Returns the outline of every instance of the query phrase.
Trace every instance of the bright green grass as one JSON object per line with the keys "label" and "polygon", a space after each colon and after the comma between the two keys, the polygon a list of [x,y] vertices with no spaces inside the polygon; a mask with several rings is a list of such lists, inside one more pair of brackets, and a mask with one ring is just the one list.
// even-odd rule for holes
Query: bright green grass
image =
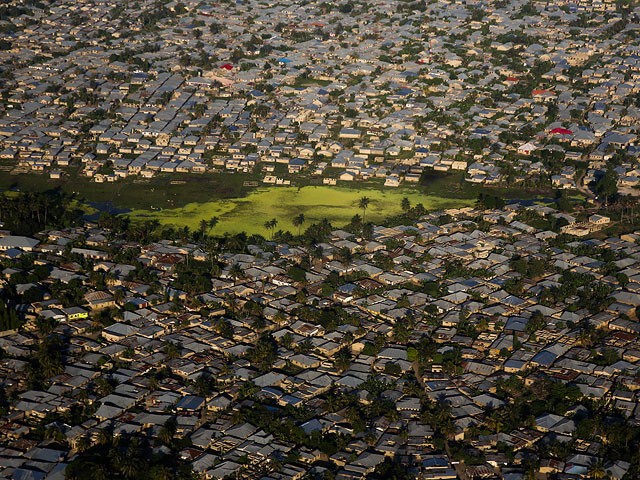
{"label": "bright green grass", "polygon": [[292,218],[300,213],[305,215],[305,223],[302,228],[326,218],[335,226],[344,226],[356,214],[362,215],[362,210],[358,208],[358,201],[363,196],[367,196],[371,201],[366,213],[366,220],[378,221],[401,212],[401,199],[406,196],[412,204],[422,203],[427,210],[453,208],[474,204],[474,199],[456,199],[425,195],[413,189],[376,190],[372,189],[359,189],[322,186],[307,186],[299,189],[295,187],[279,187],[261,188],[242,198],[214,201],[203,203],[191,203],[181,208],[167,209],[161,211],[135,210],[128,214],[134,221],[149,220],[156,220],[165,225],[188,226],[192,229],[198,229],[201,220],[217,216],[220,221],[212,233],[236,233],[244,231],[248,233],[268,234],[263,223],[275,217],[278,222],[276,230],[288,230],[296,234],[297,230],[292,223]]}

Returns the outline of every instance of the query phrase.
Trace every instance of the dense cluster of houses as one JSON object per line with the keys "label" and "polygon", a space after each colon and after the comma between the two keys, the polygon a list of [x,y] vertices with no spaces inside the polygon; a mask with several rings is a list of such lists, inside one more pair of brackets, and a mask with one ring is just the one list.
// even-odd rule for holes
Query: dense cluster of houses
{"label": "dense cluster of houses", "polygon": [[[193,295],[176,287],[177,272],[195,261],[209,263],[213,254],[196,244],[165,240],[140,246],[95,225],[43,232],[35,238],[2,235],[0,287],[30,300],[34,289],[43,294],[15,307],[29,322],[19,330],[0,335],[2,387],[10,399],[0,423],[0,475],[9,478],[60,479],[83,444],[95,442],[102,430],[112,430],[116,436],[144,434],[156,439],[168,419],[175,419],[175,436],[191,440],[179,455],[206,478],[297,479],[331,470],[337,479],[362,478],[386,462],[397,460],[417,477],[432,479],[475,478],[524,479],[528,459],[537,458],[540,472],[589,479],[597,462],[613,479],[621,479],[632,466],[627,458],[603,457],[601,439],[579,436],[593,399],[618,410],[631,430],[640,424],[639,390],[640,350],[637,308],[640,303],[640,233],[614,238],[556,242],[558,233],[533,228],[523,220],[528,214],[565,215],[548,207],[509,205],[502,210],[481,211],[470,208],[431,213],[410,224],[375,228],[369,239],[335,229],[313,254],[307,247],[270,242],[247,245],[243,252],[219,251],[214,262],[222,267],[211,278],[211,288]],[[491,422],[512,400],[498,387],[514,377],[529,385],[542,380],[577,387],[576,397],[564,409],[541,412],[531,424],[504,431]],[[35,319],[54,319],[54,332],[67,338],[63,367],[38,390],[28,387],[28,362],[42,338]],[[294,411],[306,412],[295,424],[309,438],[344,438],[333,450],[289,440],[246,414],[259,406],[284,419]],[[466,463],[433,440],[440,425],[423,413],[435,402],[445,404],[452,428],[448,436],[480,455],[481,461]],[[334,399],[342,394],[364,410],[381,401],[387,410],[364,418],[364,425]],[[268,367],[256,364],[252,351],[267,333],[277,347],[277,354]],[[588,283],[564,298],[548,294],[562,288],[569,275],[591,275]],[[593,308],[579,291],[597,284],[607,289],[603,304]],[[60,284],[82,289],[74,304],[53,295]],[[434,342],[434,355],[426,362],[417,357],[422,339]],[[544,266],[530,276],[513,262],[540,262]],[[563,444],[570,449],[560,458],[543,446]],[[83,404],[87,415],[70,421],[68,413]],[[341,312],[328,324],[313,313]],[[104,311],[109,311],[113,322],[99,323]],[[56,431],[55,442],[37,433]],[[596,225],[608,219],[594,216],[587,221]],[[44,265],[49,275],[31,276]],[[591,332],[591,344],[581,332]],[[112,385],[108,391],[95,386]]]}
{"label": "dense cluster of houses", "polygon": [[[465,172],[465,179],[476,184],[525,181],[529,176],[557,188],[578,188],[577,181],[592,182],[618,152],[615,164],[620,186],[633,193],[639,184],[637,130],[640,119],[640,67],[638,10],[622,10],[626,2],[512,2],[476,8],[459,1],[442,0],[415,8],[396,8],[387,2],[341,6],[319,2],[240,2],[217,9],[191,0],[169,3],[161,9],[149,1],[143,9],[58,1],[44,10],[34,7],[3,23],[9,35],[0,59],[11,71],[0,107],[0,161],[4,169],[13,173],[40,172],[56,180],[79,171],[98,182],[112,182],[131,176],[150,178],[161,173],[252,172],[268,184],[289,184],[300,176],[318,176],[326,184],[377,179],[387,187],[418,181],[423,172]],[[580,177],[574,167],[559,169],[545,160],[550,152],[566,163],[582,161],[589,174]],[[155,15],[153,29],[140,19]]]}
{"label": "dense cluster of houses", "polygon": [[[607,238],[591,235],[610,224],[603,214],[580,219],[547,206],[513,204],[494,210],[464,209],[430,213],[408,224],[374,228],[371,237],[336,229],[314,248],[263,240],[233,251],[211,252],[206,245],[166,239],[142,246],[96,224],[45,232],[31,238],[0,231],[0,285],[2,325],[12,327],[0,333],[0,477],[18,479],[63,479],[66,467],[106,431],[160,440],[163,427],[171,423],[180,442],[180,458],[205,478],[289,479],[318,478],[356,479],[394,464],[423,479],[486,478],[522,480],[533,470],[547,478],[633,478],[640,470],[632,455],[622,456],[605,429],[621,421],[631,439],[640,426],[640,323],[640,232]],[[250,173],[265,184],[288,185],[314,177],[325,183],[377,181],[388,187],[417,183],[425,173],[454,172],[474,184],[544,183],[559,189],[583,188],[613,169],[620,189],[633,194],[639,185],[640,57],[638,7],[608,0],[492,2],[474,5],[458,0],[423,2],[260,2],[252,0],[210,5],[194,0],[166,2],[4,2],[1,8],[0,169],[3,175],[38,172],[55,180],[81,174],[100,183],[170,174]],[[554,404],[509,429],[515,394],[504,386],[515,380],[524,392],[548,384],[572,389],[565,405]],[[211,264],[206,289],[188,292],[180,283],[193,264]],[[47,324],[65,342],[60,359],[49,359],[41,348]],[[268,365],[257,361],[257,347],[276,350]],[[547,230],[528,224],[531,218],[563,226]],[[56,371],[45,379],[34,378],[34,365]],[[287,438],[270,414],[292,429]],[[600,417],[605,431],[589,430]],[[14,329],[16,314],[25,324]]]}

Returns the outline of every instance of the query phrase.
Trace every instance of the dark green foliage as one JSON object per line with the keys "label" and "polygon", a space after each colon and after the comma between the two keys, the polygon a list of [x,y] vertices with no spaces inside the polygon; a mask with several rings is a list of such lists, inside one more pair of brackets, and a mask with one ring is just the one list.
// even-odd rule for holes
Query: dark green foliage
{"label": "dark green foliage", "polygon": [[262,371],[267,371],[271,369],[277,358],[277,343],[271,334],[267,333],[262,333],[258,339],[255,346],[248,351],[247,355],[253,365]]}
{"label": "dark green foliage", "polygon": [[497,395],[502,398],[510,399],[509,403],[495,410],[491,415],[499,419],[498,431],[508,432],[532,424],[534,418],[546,412],[563,415],[567,409],[581,398],[582,394],[576,385],[555,381],[545,378],[535,380],[528,388],[519,377],[514,376],[506,379],[497,380]]}
{"label": "dark green foliage", "polygon": [[61,374],[64,370],[64,366],[62,352],[64,346],[63,339],[57,335],[50,335],[41,340],[37,350],[31,357],[27,369],[27,377],[30,388],[37,389],[42,389],[47,380],[54,376]]}
{"label": "dark green foliage", "polygon": [[334,356],[334,365],[337,370],[343,371],[349,368],[351,364],[351,357],[350,347],[346,346],[337,352]]}
{"label": "dark green foliage", "polygon": [[187,292],[191,294],[203,293],[211,290],[210,269],[210,264],[207,262],[191,260],[188,262],[181,263],[176,266],[176,273],[177,277],[173,284],[173,287]]}
{"label": "dark green foliage", "polygon": [[303,235],[306,245],[315,245],[323,242],[328,239],[333,228],[331,224],[327,219],[323,219],[322,221],[318,223],[312,224],[307,228]]}
{"label": "dark green foliage", "polygon": [[590,358],[590,362],[591,362],[597,365],[604,366],[608,366],[613,364],[620,360],[620,357],[617,351],[613,348],[605,347],[596,352],[597,353]]}
{"label": "dark green foliage", "polygon": [[323,433],[316,431],[307,435],[299,425],[313,417],[313,413],[304,408],[287,407],[283,408],[278,408],[255,404],[251,407],[242,409],[241,414],[243,420],[257,426],[281,441],[291,444],[301,445],[311,448],[317,448],[322,452],[328,455],[333,455],[347,444],[347,439],[342,435],[334,433]]}
{"label": "dark green foliage", "polygon": [[547,263],[545,260],[538,258],[529,258],[515,257],[511,260],[510,264],[514,271],[527,278],[533,279],[538,278],[545,273]]}
{"label": "dark green foliage", "polygon": [[406,462],[403,462],[398,459],[391,459],[387,457],[384,462],[377,466],[374,472],[366,477],[369,480],[411,480],[416,478],[415,472],[412,472]]}
{"label": "dark green foliage", "polygon": [[564,270],[561,275],[559,287],[553,287],[543,290],[540,295],[540,302],[544,304],[560,302],[573,295],[578,295],[580,301],[571,306],[573,309],[586,308],[595,313],[604,310],[612,301],[609,296],[611,292],[611,288],[607,285],[601,282],[595,282],[595,278],[592,274],[574,272],[569,270]]}
{"label": "dark green foliage", "polygon": [[306,271],[299,267],[294,265],[294,266],[290,267],[288,271],[287,270],[287,275],[292,279],[297,282],[304,282],[306,279]]}
{"label": "dark green foliage", "polygon": [[49,287],[52,294],[57,299],[66,307],[80,305],[83,301],[85,290],[80,279],[74,279],[65,284],[58,280],[54,281]]}
{"label": "dark green foliage", "polygon": [[[67,467],[64,477],[70,480],[132,479],[149,480],[191,480],[195,477],[188,464],[180,459],[176,453],[172,452],[167,454],[152,450],[152,446],[147,439],[124,434],[116,437],[106,431],[100,436],[98,444],[92,446],[78,455]],[[170,429],[166,426],[162,428],[170,433]]]}
{"label": "dark green foliage", "polygon": [[25,235],[29,236],[44,229],[46,226],[65,227],[73,225],[82,215],[81,211],[72,207],[72,198],[58,190],[49,190],[49,191],[33,193],[29,192],[10,197],[0,194],[0,221],[4,222],[4,227],[17,235]]}
{"label": "dark green foliage", "polygon": [[0,331],[16,329],[20,327],[23,323],[19,317],[15,309],[8,307],[5,303],[0,300]]}
{"label": "dark green foliage", "polygon": [[614,198],[618,194],[617,181],[617,176],[615,172],[611,169],[607,169],[607,171],[600,177],[596,181],[594,185],[594,190],[596,194],[604,198],[605,202],[607,202]]}
{"label": "dark green foliage", "polygon": [[29,303],[38,302],[43,299],[44,293],[42,289],[36,286],[33,286],[27,290],[23,293],[22,298],[24,303]]}
{"label": "dark green foliage", "polygon": [[446,260],[444,265],[445,275],[446,278],[452,278],[459,277],[468,278],[476,276],[481,277],[487,277],[490,275],[490,271],[486,269],[480,268],[476,269],[470,268],[465,266],[461,260]]}
{"label": "dark green foliage", "polygon": [[316,325],[320,325],[327,331],[334,331],[338,326],[346,324],[357,324],[357,317],[350,314],[342,308],[338,306],[322,309],[309,306],[304,306],[296,309],[294,312],[300,319]]}
{"label": "dark green foliage", "polygon": [[478,197],[478,201],[481,206],[488,209],[498,209],[504,207],[505,203],[503,199],[495,195],[488,194],[484,193],[480,193]]}
{"label": "dark green foliage", "polygon": [[592,313],[597,313],[606,309],[613,301],[613,300],[610,296],[612,290],[610,286],[600,282],[593,282],[578,292],[579,300],[579,306],[587,309]]}
{"label": "dark green foliage", "polygon": [[547,323],[546,322],[543,315],[540,311],[536,310],[532,315],[527,323],[526,328],[526,332],[530,334],[545,328]]}

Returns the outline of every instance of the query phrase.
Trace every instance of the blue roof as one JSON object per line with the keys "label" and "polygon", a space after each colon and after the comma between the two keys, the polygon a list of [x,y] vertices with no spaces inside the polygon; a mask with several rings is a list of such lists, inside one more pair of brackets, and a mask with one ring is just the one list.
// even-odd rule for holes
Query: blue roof
{"label": "blue roof", "polygon": [[504,328],[506,330],[520,331],[520,332],[524,331],[527,323],[527,319],[520,317],[512,317],[508,319],[508,320]]}
{"label": "blue roof", "polygon": [[348,283],[338,287],[338,291],[342,292],[343,293],[352,293],[358,288],[358,286],[352,283]]}
{"label": "blue roof", "polygon": [[193,395],[187,395],[180,400],[176,405],[176,408],[188,410],[195,410],[201,407],[205,400],[201,397]]}
{"label": "blue roof", "polygon": [[316,419],[315,418],[306,422],[300,426],[305,433],[309,434],[315,431],[322,431],[323,428],[321,423]]}
{"label": "blue roof", "polygon": [[296,406],[302,403],[302,399],[299,398],[291,395],[284,395],[280,400],[280,401],[290,405]]}
{"label": "blue roof", "polygon": [[17,258],[24,254],[25,253],[21,250],[16,248],[10,248],[4,252],[4,256],[8,258]]}
{"label": "blue roof", "polygon": [[549,366],[557,359],[557,355],[552,353],[548,351],[543,350],[537,354],[532,358],[532,362],[545,366]]}
{"label": "blue roof", "polygon": [[432,467],[446,467],[448,466],[448,462],[445,458],[441,457],[432,457],[434,458],[430,458],[423,460],[422,466],[426,468]]}

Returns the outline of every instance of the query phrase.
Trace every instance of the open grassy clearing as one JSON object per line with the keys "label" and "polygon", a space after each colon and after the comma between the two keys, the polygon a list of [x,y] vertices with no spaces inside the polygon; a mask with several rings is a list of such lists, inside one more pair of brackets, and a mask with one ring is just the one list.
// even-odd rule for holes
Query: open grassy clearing
{"label": "open grassy clearing", "polygon": [[378,221],[401,212],[401,202],[403,197],[407,197],[413,205],[421,203],[428,209],[454,208],[473,204],[475,199],[465,199],[443,198],[424,194],[415,189],[379,190],[321,186],[300,187],[279,187],[261,188],[242,198],[219,200],[202,203],[192,203],[180,208],[159,211],[135,210],[128,215],[134,220],[157,220],[161,223],[187,227],[197,229],[201,220],[217,216],[220,221],[214,232],[222,232],[236,233],[241,232],[267,234],[263,223],[275,217],[278,221],[277,229],[297,231],[292,222],[293,217],[301,213],[305,215],[305,226],[326,218],[337,226],[346,225],[354,215],[364,213],[358,207],[358,201],[363,196],[367,196],[371,201],[365,218]]}
{"label": "open grassy clearing", "polygon": [[148,180],[132,177],[113,183],[99,184],[79,175],[76,168],[70,168],[66,176],[59,180],[53,180],[42,174],[33,173],[13,175],[4,172],[0,173],[0,190],[8,194],[11,190],[38,191],[56,188],[75,195],[77,207],[89,214],[97,211],[87,204],[95,202],[98,208],[107,203],[118,209],[131,209],[132,220],[157,220],[164,224],[197,228],[201,220],[216,216],[220,218],[216,233],[231,232],[266,233],[263,223],[275,217],[278,221],[277,229],[296,231],[291,222],[292,218],[302,212],[307,219],[303,227],[327,217],[336,227],[348,223],[354,214],[362,214],[356,203],[364,194],[372,200],[366,215],[368,219],[379,221],[401,212],[400,203],[403,197],[408,197],[412,205],[422,203],[427,210],[472,205],[482,192],[507,198],[524,199],[549,197],[554,194],[549,190],[535,190],[475,185],[465,182],[462,172],[445,174],[437,173],[424,175],[420,183],[397,189],[382,187],[383,179],[375,179],[365,182],[346,182],[337,187],[321,186],[321,178],[303,174],[295,178],[296,185],[291,187],[258,187],[261,177],[259,173],[245,174],[223,172],[202,174],[164,174]]}

